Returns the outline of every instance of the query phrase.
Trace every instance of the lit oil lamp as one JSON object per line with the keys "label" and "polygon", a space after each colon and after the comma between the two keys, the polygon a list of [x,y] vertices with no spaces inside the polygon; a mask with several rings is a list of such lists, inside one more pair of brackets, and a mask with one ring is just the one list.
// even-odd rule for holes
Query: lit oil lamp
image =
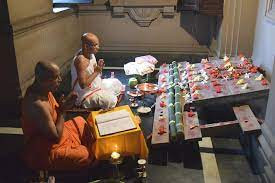
{"label": "lit oil lamp", "polygon": [[112,152],[111,157],[114,161],[119,159],[120,158],[120,154],[117,152]]}

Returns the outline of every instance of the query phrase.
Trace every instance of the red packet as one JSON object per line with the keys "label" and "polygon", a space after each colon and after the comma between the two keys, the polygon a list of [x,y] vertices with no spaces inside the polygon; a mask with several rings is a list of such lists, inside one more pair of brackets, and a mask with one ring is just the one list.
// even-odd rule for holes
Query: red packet
{"label": "red packet", "polygon": [[247,60],[244,60],[243,64],[245,65],[249,65],[251,63]]}
{"label": "red packet", "polygon": [[168,73],[168,71],[169,70],[165,69],[161,71],[164,73]]}
{"label": "red packet", "polygon": [[188,116],[188,117],[192,117],[196,114],[192,111],[188,111],[190,112],[187,112]]}
{"label": "red packet", "polygon": [[217,86],[221,85],[216,81],[213,81],[212,84],[214,87]]}
{"label": "red packet", "polygon": [[197,94],[193,94],[193,99],[196,99],[194,100],[199,99],[199,95]]}
{"label": "red packet", "polygon": [[166,78],[164,76],[161,80],[162,82],[166,82]]}
{"label": "red packet", "polygon": [[263,85],[267,85],[268,83],[266,79],[262,79],[264,80],[261,80],[261,84]]}
{"label": "red packet", "polygon": [[240,75],[238,73],[234,73],[233,76],[234,79],[239,79]]}
{"label": "red packet", "polygon": [[159,136],[160,135],[164,135],[162,134],[166,133],[165,128],[163,125],[159,126],[158,131]]}
{"label": "red packet", "polygon": [[164,101],[161,101],[160,103],[160,107],[163,107],[161,108],[166,107],[166,105]]}
{"label": "red packet", "polygon": [[258,69],[258,68],[254,66],[250,68],[250,72],[253,73],[257,73]]}
{"label": "red packet", "polygon": [[221,87],[220,86],[217,86],[215,87],[216,93],[221,93]]}

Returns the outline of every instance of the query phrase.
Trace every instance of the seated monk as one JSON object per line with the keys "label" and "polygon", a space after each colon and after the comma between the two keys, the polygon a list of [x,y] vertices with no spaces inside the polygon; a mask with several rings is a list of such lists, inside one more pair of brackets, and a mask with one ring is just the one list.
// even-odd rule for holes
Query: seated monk
{"label": "seated monk", "polygon": [[115,107],[118,101],[117,97],[120,93],[122,88],[122,83],[118,80],[113,78],[107,79],[101,79],[101,73],[104,66],[104,59],[99,59],[97,64],[95,56],[99,49],[99,40],[97,36],[91,33],[85,33],[82,37],[82,49],[78,52],[73,61],[71,65],[72,85],[73,90],[78,94],[76,105],[81,107],[93,109],[107,109]]}
{"label": "seated monk", "polygon": [[35,170],[74,170],[84,168],[88,166],[93,162],[94,158],[92,151],[92,147],[93,137],[89,127],[85,120],[81,117],[77,117],[65,122],[64,119],[64,111],[67,110],[73,106],[76,100],[77,95],[74,93],[70,93],[65,99],[63,96],[58,104],[52,94],[52,92],[56,91],[61,81],[60,72],[59,68],[56,64],[48,62],[39,62],[35,68],[35,81],[27,90],[22,103],[22,127],[25,139],[25,148],[23,154],[23,159],[29,167]]}

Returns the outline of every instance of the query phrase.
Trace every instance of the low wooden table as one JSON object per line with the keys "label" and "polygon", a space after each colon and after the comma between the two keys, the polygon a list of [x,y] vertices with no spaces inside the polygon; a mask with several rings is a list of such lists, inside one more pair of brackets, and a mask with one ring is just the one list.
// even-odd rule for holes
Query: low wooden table
{"label": "low wooden table", "polygon": [[128,111],[137,128],[135,129],[117,133],[109,135],[104,136],[100,136],[99,133],[95,120],[95,117],[102,111],[92,111],[89,116],[87,120],[92,127],[94,136],[95,136],[96,140],[93,147],[96,159],[101,160],[106,160],[110,159],[110,157],[111,153],[115,151],[120,153],[123,156],[139,155],[141,157],[139,158],[147,159],[148,155],[148,149],[142,132],[139,126],[139,123],[135,118],[129,106],[127,105],[123,106],[117,107],[112,110],[106,113],[122,110],[124,109]]}
{"label": "low wooden table", "polygon": [[[249,106],[241,107],[239,108],[235,106],[245,105],[249,100],[268,96],[270,84],[267,80],[265,85],[259,81],[254,79],[261,74],[258,72],[249,74],[249,78],[242,75],[237,79],[232,79],[216,78],[209,74],[213,68],[223,68],[225,63],[222,59],[211,59],[209,63],[213,67],[206,69],[202,63],[193,64],[194,68],[191,70],[186,70],[188,62],[182,62],[180,63],[183,69],[179,73],[181,78],[182,73],[186,72],[188,76],[188,83],[190,91],[192,97],[188,100],[181,104],[184,106],[182,112],[183,115],[182,122],[184,126],[184,140],[193,141],[193,140],[197,141],[201,139],[203,135],[212,136],[207,132],[213,132],[212,128],[219,129],[225,127],[229,129],[239,124],[240,124],[241,130],[245,133],[256,132],[258,133],[260,129],[258,123]],[[204,107],[209,108],[210,106],[221,105],[222,103],[234,107],[234,113],[237,118],[236,121],[227,121],[206,125],[200,125],[198,121],[200,114],[195,113],[194,117],[188,117],[184,111],[189,111],[192,106],[198,109],[197,111],[201,111]],[[164,112],[164,116],[167,120],[160,120],[159,115],[159,111],[166,111],[166,109],[160,107],[160,101],[164,102],[167,100],[157,97],[155,114],[153,127],[152,144],[162,144],[169,143],[169,128],[168,121],[169,123],[167,112]],[[164,65],[160,69],[159,81],[158,82],[159,87],[170,85],[168,82],[169,74],[169,69],[168,65]],[[198,75],[193,73],[201,73],[203,69],[209,77],[208,82],[204,83],[194,81],[194,77]],[[200,92],[199,98],[195,98],[192,93],[192,86],[195,84],[200,85],[199,94]],[[246,89],[240,88],[243,86],[235,84],[242,78],[249,87]],[[240,61],[237,59],[232,59],[232,64],[236,69]],[[249,72],[248,68],[244,67],[239,69],[243,73]],[[221,91],[216,91],[216,85],[212,82],[216,82]],[[219,72],[223,75],[230,71],[222,70]],[[250,122],[242,122],[243,115]],[[160,133],[160,130],[164,127],[166,133]],[[246,111],[241,114],[240,111]],[[166,101],[167,107],[169,105]],[[203,133],[200,131],[203,130]]]}

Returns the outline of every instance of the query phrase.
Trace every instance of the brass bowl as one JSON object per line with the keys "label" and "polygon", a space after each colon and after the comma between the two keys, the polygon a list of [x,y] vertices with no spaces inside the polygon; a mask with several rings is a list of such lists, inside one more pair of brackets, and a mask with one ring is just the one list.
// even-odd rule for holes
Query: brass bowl
{"label": "brass bowl", "polygon": [[151,83],[141,83],[143,84],[139,84],[136,86],[137,90],[142,91],[140,92],[150,93],[154,93],[158,91],[158,85]]}

